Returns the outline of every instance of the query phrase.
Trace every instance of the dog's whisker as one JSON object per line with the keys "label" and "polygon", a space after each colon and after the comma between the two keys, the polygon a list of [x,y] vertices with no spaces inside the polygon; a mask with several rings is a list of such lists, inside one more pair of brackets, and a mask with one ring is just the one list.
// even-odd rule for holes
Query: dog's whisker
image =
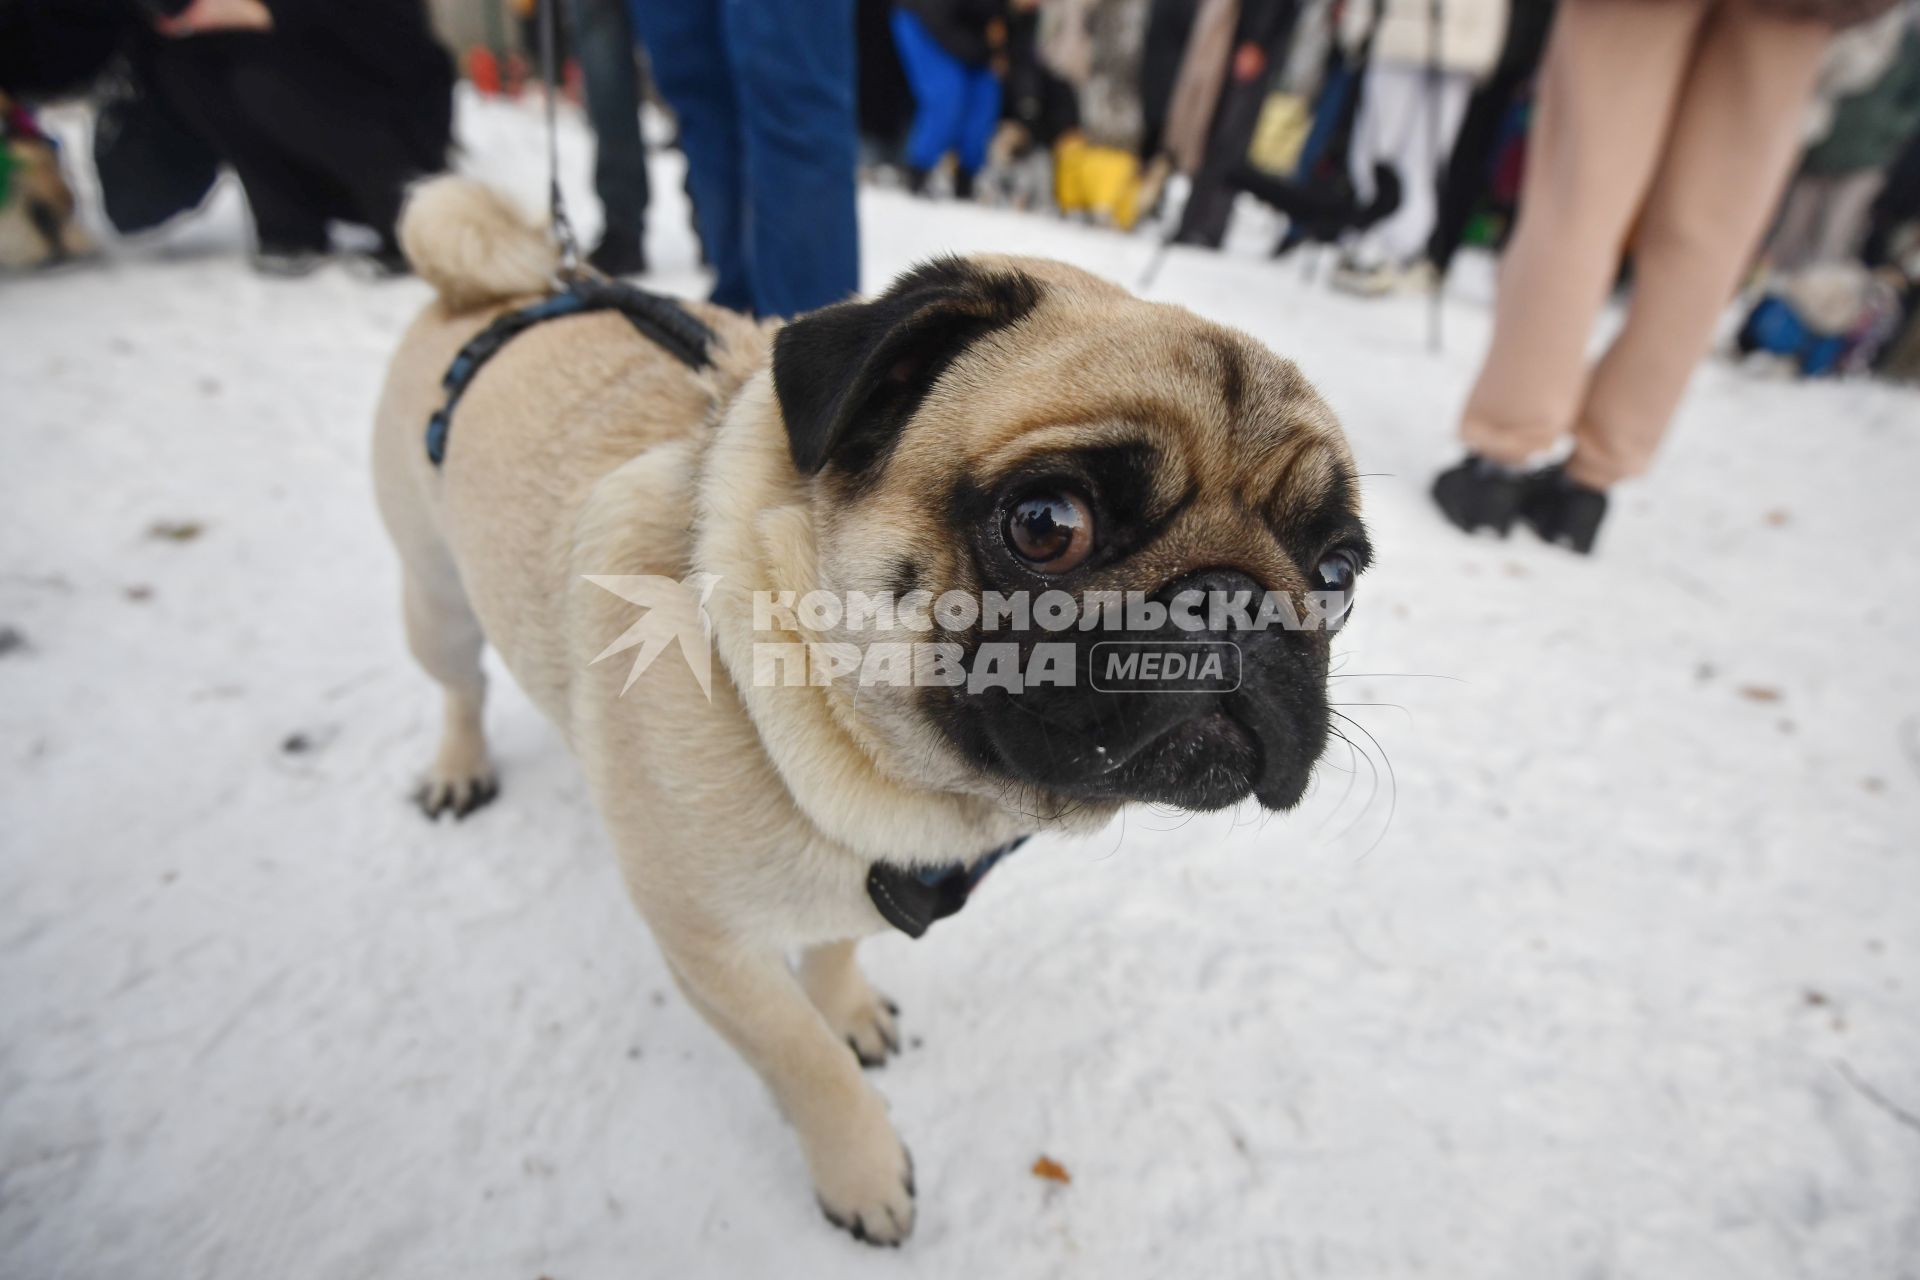
{"label": "dog's whisker", "polygon": [[1338,844],[1344,841],[1365,819],[1379,790],[1379,768],[1368,753],[1344,734],[1333,730],[1349,748],[1351,768],[1349,785],[1333,814],[1337,814],[1343,810],[1358,776],[1358,763],[1364,759],[1370,772],[1370,786],[1369,795],[1357,814],[1331,838],[1331,843]]}
{"label": "dog's whisker", "polygon": [[1336,702],[1329,704],[1330,709],[1349,708],[1375,708],[1392,709],[1400,712],[1406,717],[1410,726],[1413,721],[1413,713],[1402,704],[1390,702]]}
{"label": "dog's whisker", "polygon": [[[1358,778],[1358,768],[1357,751],[1352,742],[1336,728],[1331,730],[1349,749],[1349,766],[1345,771],[1348,776],[1346,785],[1339,800],[1315,829],[1316,834],[1322,832],[1326,827],[1344,808],[1351,795]],[[1320,764],[1324,765],[1326,761],[1324,755]]]}
{"label": "dog's whisker", "polygon": [[1381,762],[1386,769],[1389,786],[1389,804],[1387,817],[1380,834],[1362,855],[1362,860],[1376,849],[1390,830],[1397,812],[1397,774],[1392,764],[1390,756],[1374,734],[1357,720],[1335,709],[1333,714],[1359,730],[1380,754]]}
{"label": "dog's whisker", "polygon": [[1339,672],[1328,676],[1329,681],[1339,679],[1412,679],[1416,678],[1445,680],[1464,684],[1471,683],[1460,677],[1437,673],[1415,673],[1393,672],[1384,673],[1366,672]]}

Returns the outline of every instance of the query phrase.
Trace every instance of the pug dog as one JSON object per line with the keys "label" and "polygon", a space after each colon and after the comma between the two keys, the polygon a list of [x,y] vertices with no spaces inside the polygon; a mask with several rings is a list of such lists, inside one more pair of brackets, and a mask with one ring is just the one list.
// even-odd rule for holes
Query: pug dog
{"label": "pug dog", "polygon": [[[680,359],[616,311],[532,323],[495,350],[447,410],[447,371],[478,333],[547,292],[556,264],[544,232],[483,186],[446,177],[415,190],[400,230],[411,263],[439,294],[401,341],[377,413],[373,463],[379,507],[402,561],[404,627],[413,655],[444,691],[445,729],[418,799],[428,814],[470,812],[496,792],[482,727],[482,646],[489,644],[578,756],[630,891],[687,999],[762,1077],[798,1136],[825,1216],[863,1242],[897,1246],[915,1223],[913,1163],[862,1069],[898,1051],[897,1012],[857,967],[856,940],[894,928],[914,933],[955,906],[983,862],[1036,831],[1092,832],[1133,801],[1212,810],[1250,798],[1275,811],[1297,804],[1328,738],[1328,639],[1369,556],[1353,461],[1334,416],[1295,366],[1243,335],[1056,262],[1000,256],[938,259],[907,272],[882,294],[770,324],[691,302],[684,311],[708,337],[702,360]],[[1156,686],[1125,654],[1209,645],[1234,668],[1176,688]],[[1252,627],[1269,605],[1331,598],[1314,625]],[[867,679],[885,646],[918,678]],[[843,598],[899,604],[842,610],[808,603]],[[644,635],[649,619],[679,611],[672,633]],[[439,415],[439,462],[423,446],[423,430]],[[650,598],[608,585],[669,584]]]}

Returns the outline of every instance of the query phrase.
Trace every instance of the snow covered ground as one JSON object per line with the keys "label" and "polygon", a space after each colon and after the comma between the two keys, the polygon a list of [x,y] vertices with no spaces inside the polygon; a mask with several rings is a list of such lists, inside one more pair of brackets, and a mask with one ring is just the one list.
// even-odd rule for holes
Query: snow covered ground
{"label": "snow covered ground", "polygon": [[[622,892],[575,767],[550,729],[504,680],[491,712],[504,798],[465,824],[428,825],[403,799],[430,749],[437,708],[401,645],[394,567],[368,499],[365,437],[386,353],[425,289],[328,272],[294,284],[249,275],[237,194],[226,189],[211,214],[86,270],[0,285],[0,624],[20,636],[0,667],[0,1275],[137,1278],[848,1276],[1615,1277],[1909,1277],[1920,1274],[1920,550],[1920,395],[1879,386],[1766,383],[1717,364],[1702,372],[1656,475],[1623,491],[1597,559],[1453,533],[1425,501],[1487,330],[1483,280],[1455,291],[1442,356],[1428,353],[1421,304],[1352,302],[1261,256],[1250,231],[1229,255],[1175,254],[1151,292],[1252,332],[1302,364],[1347,421],[1380,554],[1343,645],[1339,699],[1379,740],[1372,761],[1330,756],[1311,802],[1289,818],[1138,813],[1092,842],[1040,841],[996,872],[968,912],[916,943],[883,937],[864,948],[870,973],[902,1004],[912,1048],[879,1078],[919,1165],[920,1228],[902,1253],[866,1251],[820,1221],[796,1147],[757,1081],[680,1000]],[[1151,253],[1147,239],[870,192],[861,205],[868,285],[935,251],[1050,253],[1133,285]],[[530,107],[467,110],[472,167],[537,200],[543,145]],[[699,289],[674,157],[658,159],[657,286]],[[588,143],[570,122],[563,158],[584,180]],[[1029,1173],[1043,1153],[1069,1170],[1068,1186]]]}

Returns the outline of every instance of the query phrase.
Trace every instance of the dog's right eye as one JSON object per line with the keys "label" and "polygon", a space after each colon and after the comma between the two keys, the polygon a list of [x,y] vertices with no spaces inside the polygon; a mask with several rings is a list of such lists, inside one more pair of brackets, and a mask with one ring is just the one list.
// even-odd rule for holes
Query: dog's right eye
{"label": "dog's right eye", "polygon": [[1005,529],[1007,543],[1018,557],[1040,573],[1055,574],[1068,572],[1086,560],[1094,545],[1093,515],[1086,500],[1070,492],[1032,495],[1016,503],[1008,512]]}
{"label": "dog's right eye", "polygon": [[1341,548],[1330,552],[1318,563],[1317,572],[1324,587],[1331,593],[1336,593],[1341,597],[1340,612],[1328,619],[1328,631],[1334,631],[1344,625],[1352,612],[1355,583],[1360,570],[1360,555],[1351,549]]}

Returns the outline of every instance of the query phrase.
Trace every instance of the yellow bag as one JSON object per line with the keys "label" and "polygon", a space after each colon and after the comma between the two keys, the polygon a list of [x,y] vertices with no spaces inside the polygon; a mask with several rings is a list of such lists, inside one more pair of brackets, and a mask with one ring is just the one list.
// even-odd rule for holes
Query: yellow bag
{"label": "yellow bag", "polygon": [[1296,168],[1313,123],[1309,102],[1302,95],[1274,92],[1265,99],[1249,146],[1247,160],[1253,168],[1277,176],[1291,175]]}

